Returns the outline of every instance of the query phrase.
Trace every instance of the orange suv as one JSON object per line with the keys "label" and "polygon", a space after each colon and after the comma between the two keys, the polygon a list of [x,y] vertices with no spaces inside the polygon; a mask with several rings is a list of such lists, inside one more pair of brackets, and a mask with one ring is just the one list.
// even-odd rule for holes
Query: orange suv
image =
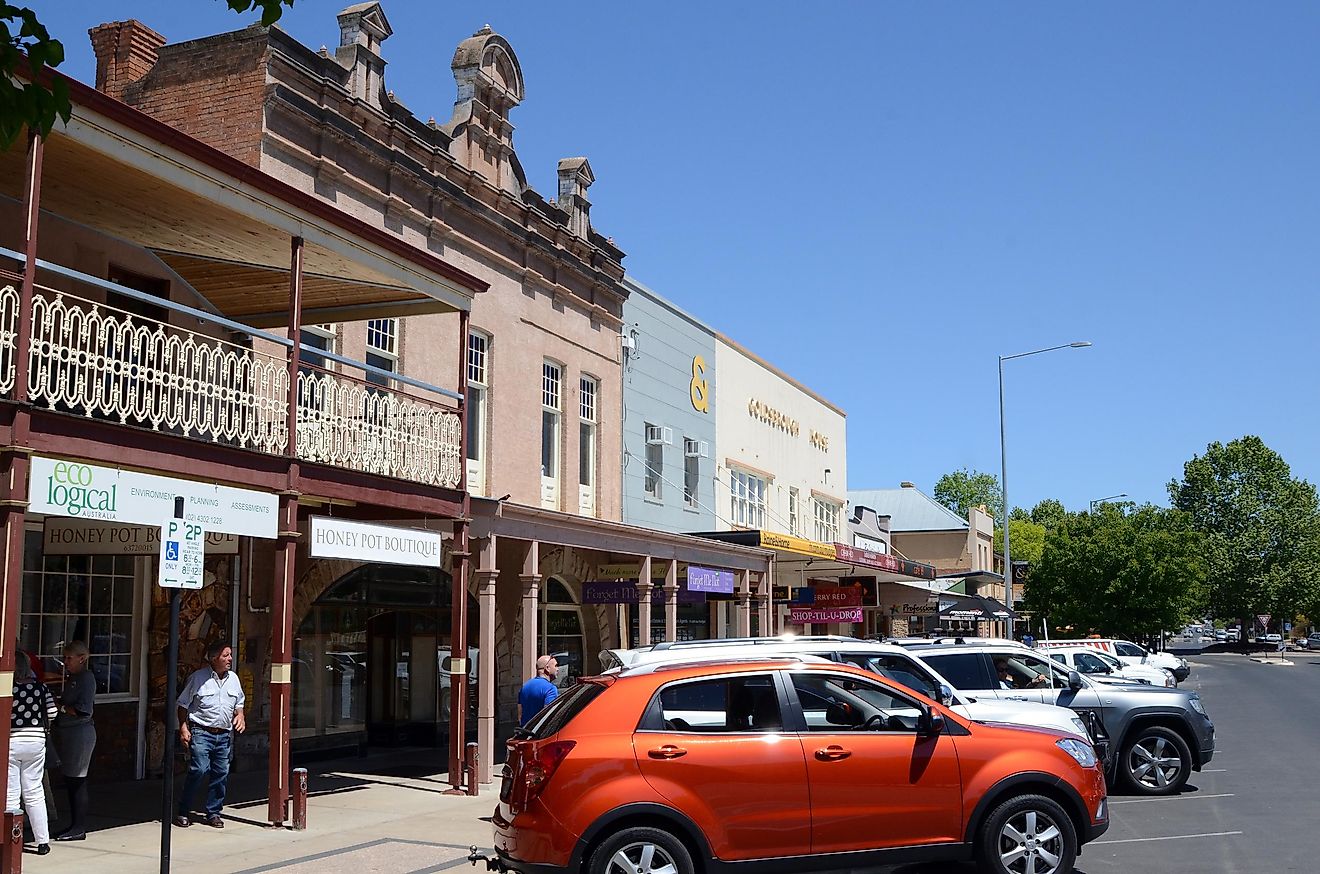
{"label": "orange suv", "polygon": [[1046,730],[975,723],[869,672],[809,657],[647,665],[581,680],[510,739],[494,823],[495,857],[471,853],[491,870],[547,874],[562,871],[614,874],[715,874],[736,865],[738,871],[835,869],[911,862],[978,859],[992,872],[1068,874],[1082,846],[1109,827],[1104,777],[1090,744],[1072,736]]}

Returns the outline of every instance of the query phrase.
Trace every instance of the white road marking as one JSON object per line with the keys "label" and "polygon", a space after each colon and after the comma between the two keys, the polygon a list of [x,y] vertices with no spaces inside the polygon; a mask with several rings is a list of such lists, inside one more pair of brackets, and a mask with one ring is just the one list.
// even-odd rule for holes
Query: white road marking
{"label": "white road marking", "polygon": [[1201,773],[1225,773],[1229,769],[1203,769]]}
{"label": "white road marking", "polygon": [[1142,838],[1111,840],[1102,840],[1093,842],[1088,846],[1095,846],[1101,844],[1124,844],[1129,843],[1163,841],[1184,839],[1242,835],[1243,831],[1229,831],[1225,832],[1208,833],[1147,838]]}
{"label": "white road marking", "polygon": [[1156,801],[1189,800],[1234,797],[1235,793],[1226,793],[1222,794],[1216,794],[1204,795],[1200,794],[1146,798],[1115,801],[1110,802],[1111,806],[1121,804],[1140,803]]}

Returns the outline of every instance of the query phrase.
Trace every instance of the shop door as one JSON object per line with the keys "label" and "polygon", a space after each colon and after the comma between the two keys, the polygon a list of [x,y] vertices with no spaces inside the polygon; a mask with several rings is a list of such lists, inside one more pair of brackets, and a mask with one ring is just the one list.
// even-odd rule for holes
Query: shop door
{"label": "shop door", "polygon": [[422,614],[405,611],[396,611],[375,616],[368,622],[368,645],[370,678],[367,687],[369,699],[368,742],[385,746],[430,745],[436,743],[437,715],[437,642],[434,620]]}

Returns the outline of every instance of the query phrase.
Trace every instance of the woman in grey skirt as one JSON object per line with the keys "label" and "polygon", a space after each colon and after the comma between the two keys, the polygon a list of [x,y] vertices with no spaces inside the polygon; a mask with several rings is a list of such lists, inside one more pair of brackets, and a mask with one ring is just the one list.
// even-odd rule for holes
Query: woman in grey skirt
{"label": "woman in grey skirt", "polygon": [[60,769],[66,785],[72,818],[69,826],[54,837],[55,841],[80,841],[86,838],[86,819],[89,802],[87,784],[88,770],[96,741],[96,733],[92,718],[96,688],[95,676],[88,669],[88,647],[83,641],[73,641],[64,648],[64,662],[66,673],[59,716],[56,722]]}

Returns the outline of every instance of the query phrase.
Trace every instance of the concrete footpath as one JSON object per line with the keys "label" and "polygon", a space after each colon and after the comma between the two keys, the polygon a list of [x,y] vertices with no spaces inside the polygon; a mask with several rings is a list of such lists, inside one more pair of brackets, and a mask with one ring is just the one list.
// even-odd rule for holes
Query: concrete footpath
{"label": "concrete footpath", "polygon": [[[186,829],[172,828],[171,870],[191,874],[251,874],[273,871],[313,874],[399,874],[471,869],[465,857],[473,844],[488,850],[492,838],[489,818],[497,801],[498,783],[485,786],[477,797],[443,795],[449,787],[443,771],[430,772],[426,763],[440,760],[437,750],[415,750],[309,765],[308,827],[304,832],[266,827],[265,774],[233,774],[223,830],[196,823]],[[143,873],[160,871],[160,780],[96,787],[92,800],[92,829],[84,842],[53,843],[49,856],[24,853],[24,872]]]}

